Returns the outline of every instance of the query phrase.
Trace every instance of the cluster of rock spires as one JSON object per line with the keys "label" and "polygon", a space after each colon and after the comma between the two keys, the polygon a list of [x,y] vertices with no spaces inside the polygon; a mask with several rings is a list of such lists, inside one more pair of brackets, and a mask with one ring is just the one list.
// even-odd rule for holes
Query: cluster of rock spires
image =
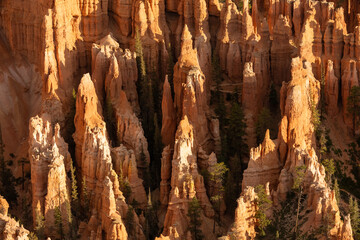
{"label": "cluster of rock spires", "polygon": [[[134,214],[135,235],[130,236],[124,224],[128,211],[133,211],[127,203],[136,200],[143,209],[147,206],[147,196],[143,183],[144,175],[151,161],[146,137],[141,124],[137,87],[138,73],[135,50],[135,37],[141,40],[146,68],[158,72],[162,82],[162,121],[161,136],[164,147],[161,160],[161,179],[159,193],[162,233],[158,239],[190,239],[188,211],[190,200],[196,196],[201,206],[202,229],[206,239],[217,239],[211,230],[215,213],[210,201],[211,195],[207,190],[200,170],[210,170],[217,163],[216,154],[220,146],[219,122],[210,106],[211,89],[214,81],[212,71],[212,55],[218,55],[225,82],[241,86],[241,100],[247,125],[248,144],[251,148],[248,167],[244,172],[242,194],[238,200],[234,223],[224,239],[254,239],[256,223],[255,214],[257,208],[254,187],[261,184],[266,186],[266,193],[273,203],[272,209],[277,208],[291,189],[297,166],[306,166],[304,190],[307,195],[305,211],[308,219],[300,230],[305,231],[322,226],[325,216],[330,216],[334,226],[327,232],[331,239],[353,240],[349,216],[342,221],[334,193],[326,183],[324,167],[318,162],[313,124],[311,120],[311,104],[317,104],[320,96],[320,81],[324,77],[325,85],[324,91],[328,116],[341,119],[350,130],[354,126],[345,106],[352,86],[359,86],[360,52],[360,4],[355,0],[345,1],[342,8],[334,8],[337,1],[293,0],[280,0],[252,1],[251,13],[248,0],[243,0],[243,9],[239,10],[233,1],[203,0],[70,0],[36,1],[5,0],[0,3],[1,52],[4,56],[0,63],[0,87],[9,91],[0,93],[0,117],[6,154],[14,152],[19,157],[28,157],[31,168],[32,211],[34,223],[39,214],[44,217],[45,235],[56,239],[54,211],[59,208],[65,232],[69,232],[71,192],[69,174],[72,162],[76,162],[78,178],[85,181],[89,195],[89,220],[80,223],[78,235],[83,239],[146,239],[143,216]],[[255,123],[268,95],[271,83],[280,95],[281,120],[277,139],[272,140],[268,130],[262,143],[256,148]],[[0,198],[0,239],[26,239],[29,232],[7,215],[8,203]],[[110,139],[104,112],[106,108],[112,108],[118,146]],[[170,57],[177,58],[173,71],[173,95],[167,74]],[[130,183],[131,195],[126,201],[119,184],[124,178]],[[66,138],[75,140],[75,152],[72,159]],[[21,164],[15,161],[13,173],[20,175]],[[66,131],[73,122],[75,127],[74,131]]]}

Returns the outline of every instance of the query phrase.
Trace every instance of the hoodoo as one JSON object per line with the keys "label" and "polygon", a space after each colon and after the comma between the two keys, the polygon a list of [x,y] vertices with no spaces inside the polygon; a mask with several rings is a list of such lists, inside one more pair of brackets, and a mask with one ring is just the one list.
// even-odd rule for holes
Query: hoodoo
{"label": "hoodoo", "polygon": [[360,239],[359,199],[360,193],[360,0],[58,0],[1,0],[0,8],[0,239],[11,240],[79,239],[104,240],[175,240],[328,239],[347,240]]}

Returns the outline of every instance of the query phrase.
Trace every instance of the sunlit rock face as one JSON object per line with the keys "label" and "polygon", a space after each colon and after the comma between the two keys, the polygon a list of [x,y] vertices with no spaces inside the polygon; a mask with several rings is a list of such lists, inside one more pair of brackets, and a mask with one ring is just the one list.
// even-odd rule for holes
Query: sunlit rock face
{"label": "sunlit rock face", "polygon": [[[323,227],[327,218],[332,222],[326,234],[333,239],[353,239],[349,216],[340,217],[340,210],[334,192],[325,180],[326,173],[322,165],[312,119],[314,107],[319,106],[325,118],[324,126],[338,131],[334,143],[347,143],[355,140],[351,132],[359,132],[358,127],[347,107],[351,89],[359,85],[360,57],[360,2],[356,0],[290,0],[245,0],[240,4],[231,0],[35,0],[31,1],[3,0],[0,4],[0,109],[1,141],[4,145],[4,159],[15,178],[24,178],[25,189],[16,186],[20,199],[29,196],[34,227],[38,215],[44,216],[44,232],[47,238],[59,238],[54,212],[60,210],[64,234],[69,235],[74,222],[80,239],[148,239],[147,213],[136,215],[152,206],[160,206],[155,214],[158,220],[159,239],[192,239],[188,214],[190,200],[196,196],[200,204],[201,229],[206,239],[216,239],[221,235],[229,239],[252,239],[256,238],[257,185],[264,185],[267,197],[274,202],[267,214],[270,218],[292,189],[296,168],[305,166],[304,192],[306,196],[304,214],[306,220],[300,230],[304,232]],[[207,173],[215,170],[218,160],[227,164],[224,131],[234,94],[242,108],[246,124],[246,141],[250,151],[243,164],[242,194],[238,198],[235,214],[227,213],[226,198],[222,200],[218,210],[210,200],[221,188],[221,184],[208,179]],[[138,66],[142,59],[145,64],[146,72],[145,84],[156,83],[152,90],[156,104],[154,108],[161,123],[156,141],[163,144],[156,154],[152,148],[154,140],[153,133],[145,132],[142,124],[145,110],[139,104],[142,95]],[[8,214],[22,221],[20,204],[12,209],[0,197],[0,239],[27,239],[28,232]],[[84,218],[72,222],[71,209],[71,163],[75,166],[80,200],[84,198],[82,183],[86,184],[89,195],[89,205]],[[257,143],[257,122],[263,108],[271,108],[275,97],[275,104],[272,113],[278,127],[276,140],[267,130],[262,144]],[[226,221],[221,225],[215,224],[215,232],[211,231],[218,211]],[[133,229],[126,223],[133,213]],[[124,181],[130,194],[123,194]],[[142,54],[136,54],[141,44]],[[144,177],[151,175],[151,182]]]}
{"label": "sunlit rock face", "polygon": [[59,208],[61,215],[61,220],[65,227],[65,232],[69,232],[69,212],[70,208],[69,185],[69,180],[66,174],[66,166],[69,171],[69,165],[72,161],[68,151],[68,147],[64,140],[60,135],[60,128],[58,124],[54,126],[45,118],[49,116],[44,116],[43,118],[35,117],[30,120],[29,131],[30,136],[29,141],[29,152],[31,168],[32,198],[32,206],[34,223],[40,215],[44,217],[47,234],[56,236],[55,215],[56,208]]}

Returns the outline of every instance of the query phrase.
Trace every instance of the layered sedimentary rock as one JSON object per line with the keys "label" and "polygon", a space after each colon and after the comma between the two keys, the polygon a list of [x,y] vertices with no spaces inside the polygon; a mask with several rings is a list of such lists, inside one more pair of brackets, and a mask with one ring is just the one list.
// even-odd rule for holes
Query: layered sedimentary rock
{"label": "layered sedimentary rock", "polygon": [[[92,76],[98,96],[104,103],[108,121],[112,121],[112,117],[116,119],[113,127],[116,132],[117,141],[134,151],[136,158],[139,171],[148,167],[149,160],[148,144],[143,131],[141,124],[135,113],[139,113],[138,97],[136,89],[137,71],[135,55],[127,49],[124,52],[119,46],[115,39],[109,35],[99,41],[97,45],[93,44],[93,71]],[[140,158],[143,153],[145,156],[145,162]]]}
{"label": "layered sedimentary rock", "polygon": [[274,80],[274,84],[280,87],[283,81],[288,82],[291,80],[291,58],[295,50],[294,41],[290,24],[287,17],[280,15],[276,22],[273,32],[273,41],[271,47],[271,64],[272,76]]}
{"label": "layered sedimentary rock", "polygon": [[[280,124],[278,139],[273,142],[269,137],[267,132],[264,142],[256,149],[251,150],[249,166],[244,173],[243,186],[251,185],[254,186],[261,184],[266,185],[273,189],[272,198],[274,203],[274,207],[281,206],[278,204],[286,199],[286,194],[291,190],[296,172],[298,166],[306,166],[305,175],[303,184],[304,190],[307,195],[306,202],[306,207],[301,214],[307,216],[308,220],[301,226],[301,230],[305,232],[311,229],[316,229],[321,227],[324,223],[324,219],[328,219],[333,223],[329,228],[327,234],[337,239],[342,239],[342,237],[352,239],[352,234],[347,227],[348,223],[343,223],[339,217],[340,212],[335,199],[335,193],[327,185],[325,181],[325,168],[319,163],[314,148],[314,128],[311,120],[312,112],[312,106],[317,103],[319,99],[320,87],[319,82],[314,78],[311,66],[307,61],[302,61],[299,57],[292,60],[291,80],[288,84],[284,82],[281,91],[280,106],[283,118]],[[270,169],[275,166],[275,174]],[[251,204],[250,199],[244,203]],[[256,171],[256,177],[252,172]],[[245,223],[249,224],[250,220]],[[229,232],[229,235],[234,233]]]}
{"label": "layered sedimentary rock", "polygon": [[[349,218],[342,223],[333,193],[324,181],[324,170],[319,163],[314,150],[315,142],[311,111],[319,99],[319,84],[316,80],[325,80],[325,98],[328,116],[336,118],[340,111],[346,123],[351,129],[352,121],[347,112],[347,99],[353,86],[358,86],[358,72],[360,68],[360,29],[355,19],[360,5],[356,0],[344,1],[345,10],[336,8],[340,2],[289,0],[253,1],[251,14],[248,0],[243,1],[243,9],[238,9],[234,1],[202,0],[56,0],[49,2],[38,0],[29,2],[4,0],[0,4],[1,57],[0,64],[0,119],[6,146],[6,156],[13,153],[20,158],[28,148],[26,141],[28,133],[27,124],[30,117],[43,112],[42,119],[34,118],[30,125],[29,150],[32,170],[33,209],[38,208],[45,217],[46,228],[52,235],[54,222],[51,211],[57,206],[57,196],[68,199],[66,174],[68,158],[67,147],[59,134],[58,122],[68,136],[72,130],[68,123],[72,121],[72,90],[76,89],[82,74],[91,71],[92,77],[85,75],[78,89],[75,122],[75,153],[78,175],[84,178],[90,192],[90,220],[82,225],[80,233],[83,238],[108,239],[144,238],[135,213],[136,236],[127,236],[123,221],[128,209],[120,190],[118,177],[127,178],[133,193],[129,198],[145,205],[146,197],[141,178],[150,161],[147,141],[138,118],[140,112],[136,87],[137,71],[135,54],[119,47],[132,48],[141,41],[148,75],[154,72],[160,83],[166,78],[168,53],[180,58],[174,70],[174,102],[168,79],[156,89],[163,94],[162,109],[163,113],[162,140],[165,146],[161,162],[160,201],[163,207],[169,206],[165,222],[164,234],[168,239],[189,238],[187,210],[189,200],[196,195],[202,206],[203,230],[211,239],[208,223],[213,213],[208,199],[219,187],[209,184],[207,194],[199,170],[212,170],[216,162],[215,152],[219,152],[219,123],[209,105],[212,76],[211,55],[219,58],[225,85],[229,83],[230,95],[238,86],[242,95],[242,101],[248,125],[249,146],[255,146],[254,127],[259,110],[268,104],[270,78],[278,91],[283,81],[280,104],[282,117],[277,140],[271,140],[267,134],[263,143],[251,151],[249,166],[244,175],[243,187],[269,183],[275,206],[284,198],[291,187],[296,166],[307,166],[304,190],[308,197],[305,211],[309,220],[302,227],[303,232],[309,230],[311,226],[320,227],[327,215],[335,222],[329,234],[335,239],[352,239]],[[253,215],[255,210],[253,190],[246,190],[239,202],[233,231],[239,239],[255,235]],[[8,42],[13,55],[5,54],[3,40]],[[19,175],[20,166],[16,162],[12,170]],[[296,54],[301,58],[289,62]],[[118,40],[111,35],[104,37],[110,30]],[[59,209],[65,212],[64,203]],[[116,119],[113,129],[111,119]]]}
{"label": "layered sedimentary rock", "polygon": [[0,238],[4,240],[14,240],[12,239],[21,240],[27,240],[28,238],[29,231],[24,228],[20,224],[19,222],[12,218],[8,216],[8,211],[9,205],[5,199],[0,196]]}
{"label": "layered sedimentary rock", "polygon": [[335,16],[334,20],[329,20],[324,34],[324,41],[323,64],[323,68],[327,65],[327,61],[330,60],[333,62],[334,73],[337,78],[341,78],[341,73],[340,69],[341,65],[341,59],[343,55],[344,49],[344,37],[347,33],[346,29],[346,25],[344,21],[343,11],[338,10],[335,12]]}
{"label": "layered sedimentary rock", "polygon": [[256,121],[256,117],[259,110],[259,103],[257,99],[260,94],[258,91],[258,84],[257,80],[256,75],[253,71],[253,66],[252,62],[246,62],[244,68],[243,78],[242,99],[243,107],[244,111],[245,119],[247,126],[246,130],[247,136],[247,140],[248,146],[253,147],[256,145],[256,127],[255,125]]}
{"label": "layered sedimentary rock", "polygon": [[161,172],[160,193],[160,202],[163,206],[167,206],[167,205],[169,201],[169,196],[171,187],[170,185],[171,175],[171,171],[172,159],[173,153],[169,145],[163,149],[161,161]]}
{"label": "layered sedimentary rock", "polygon": [[165,13],[165,0],[145,1],[137,0],[133,2],[131,15],[132,17],[132,37],[141,40],[145,62],[149,73],[155,73],[157,77],[164,77],[166,70],[168,59],[168,54],[167,50],[169,42],[169,29],[166,22]]}
{"label": "layered sedimentary rock", "polygon": [[184,26],[182,37],[182,47],[181,54],[174,68],[174,81],[175,103],[174,103],[178,122],[184,116],[186,116],[194,127],[197,136],[196,141],[206,150],[211,149],[213,144],[209,129],[209,122],[206,115],[208,110],[207,99],[207,93],[205,87],[205,77],[200,68],[196,49],[193,49],[193,43],[190,31],[186,25]]}
{"label": "layered sedimentary rock", "polygon": [[[4,144],[4,156],[9,156],[10,153],[16,153],[17,159],[27,158],[28,142],[27,143],[28,129],[28,124],[29,118],[39,113],[41,109],[41,80],[40,76],[36,71],[33,66],[19,59],[15,58],[13,54],[3,45],[3,41],[0,40],[0,51],[1,55],[0,64],[0,107],[0,121],[2,136],[2,140]],[[13,169],[13,174],[17,177],[21,176],[20,168],[17,167],[17,169]],[[20,166],[19,163],[15,159],[14,166]]]}
{"label": "layered sedimentary rock", "polygon": [[228,233],[225,239],[237,239],[241,240],[250,239],[254,239],[256,235],[255,226],[256,228],[256,221],[255,216],[257,208],[256,203],[257,196],[255,192],[253,187],[247,187],[243,192],[239,199],[237,201],[237,207],[235,211],[235,218],[233,226]]}
{"label": "layered sedimentary rock", "polygon": [[191,1],[187,0],[180,0],[177,7],[177,11],[180,16],[178,22],[176,33],[176,56],[183,54],[182,45],[184,34],[184,27],[187,26],[191,36],[193,40],[193,46],[197,51],[197,55],[199,66],[205,77],[204,87],[206,92],[209,92],[210,88],[211,72],[211,46],[210,42],[209,21],[209,15],[207,7],[207,2],[204,0]]}
{"label": "layered sedimentary rock", "polygon": [[85,133],[87,127],[94,128],[104,128],[105,124],[102,119],[102,110],[101,105],[97,97],[94,85],[89,74],[83,75],[83,77],[79,85],[77,93],[76,102],[76,113],[74,121],[76,128],[76,130],[73,136],[74,140],[76,144],[75,153],[77,165],[81,167],[82,155],[82,149],[84,141],[84,137]]}
{"label": "layered sedimentary rock", "polygon": [[139,178],[138,173],[135,154],[132,150],[128,150],[125,146],[121,145],[118,147],[111,149],[111,153],[114,171],[121,177],[128,180],[129,184],[131,188],[131,194],[128,202],[133,202],[135,199],[140,205],[140,207],[145,207],[147,203],[147,198],[145,190],[143,184],[143,180]]}
{"label": "layered sedimentary rock", "polygon": [[99,238],[103,230],[107,239],[126,239],[128,235],[121,217],[126,215],[127,207],[124,197],[119,189],[119,184],[117,175],[113,168],[111,156],[107,136],[105,124],[102,119],[100,105],[96,93],[94,85],[89,75],[84,75],[79,86],[77,97],[77,110],[75,120],[76,134],[75,132],[76,148],[77,152],[81,157],[78,162],[80,172],[86,184],[89,195],[90,205],[92,215],[89,222],[86,227],[81,233],[82,240],[94,234]]}
{"label": "layered sedimentary rock", "polygon": [[195,197],[199,200],[203,214],[207,217],[211,217],[215,214],[205,190],[203,177],[198,172],[197,164],[195,136],[194,137],[195,132],[193,127],[185,115],[178,127],[175,139],[174,153],[172,162],[171,185],[171,191],[170,191],[168,207],[164,223],[164,229],[163,233],[165,236],[170,235],[171,227],[176,230],[179,235],[183,237],[187,235],[188,227],[189,225],[187,215],[189,201]]}
{"label": "layered sedimentary rock", "polygon": [[69,186],[69,180],[66,174],[66,169],[69,170],[69,165],[72,161],[67,149],[67,145],[60,135],[60,128],[58,124],[54,126],[49,122],[49,116],[43,116],[42,118],[38,117],[32,118],[29,125],[29,155],[31,167],[32,199],[33,218],[35,223],[39,216],[44,216],[46,230],[49,236],[56,236],[55,213],[57,207],[60,211],[65,232],[68,232],[70,207]]}
{"label": "layered sedimentary rock", "polygon": [[325,91],[325,101],[327,105],[327,113],[331,116],[335,116],[338,112],[338,105],[339,85],[339,80],[335,75],[333,65],[333,63],[330,59],[327,64],[327,68],[325,78],[325,88],[324,93]]}
{"label": "layered sedimentary rock", "polygon": [[357,71],[356,61],[352,60],[351,60],[345,64],[342,64],[343,67],[345,67],[341,82],[341,88],[342,102],[344,107],[343,110],[343,115],[345,123],[349,126],[352,126],[352,117],[347,110],[347,106],[348,98],[350,94],[351,88],[355,86],[359,86],[358,69]]}
{"label": "layered sedimentary rock", "polygon": [[241,68],[242,64],[241,54],[239,45],[237,44],[240,40],[240,33],[239,31],[241,22],[238,18],[239,13],[235,4],[231,1],[226,1],[222,9],[220,16],[220,26],[218,36],[218,47],[220,62],[221,69],[227,73],[229,77],[233,79],[237,79],[241,78],[242,72]]}
{"label": "layered sedimentary rock", "polygon": [[162,127],[161,129],[162,143],[166,146],[174,143],[174,139],[176,128],[176,112],[175,112],[173,100],[170,85],[168,81],[168,77],[166,77],[163,87],[162,106]]}
{"label": "layered sedimentary rock", "polygon": [[106,78],[115,78],[119,89],[125,91],[128,100],[131,104],[134,111],[138,114],[140,110],[138,103],[138,94],[136,88],[136,84],[138,77],[137,65],[136,63],[135,54],[126,49],[124,50],[119,47],[119,44],[112,34],[109,34],[92,45],[92,73],[91,75],[99,98],[102,102],[106,100],[104,95]]}
{"label": "layered sedimentary rock", "polygon": [[246,189],[247,186],[255,187],[260,184],[265,186],[269,181],[271,190],[276,189],[278,182],[278,180],[282,166],[280,161],[279,156],[278,150],[275,142],[270,139],[270,135],[269,130],[267,130],[263,143],[256,148],[252,148],[250,151],[250,158],[248,168],[244,171],[244,175],[242,185],[243,189]]}
{"label": "layered sedimentary rock", "polygon": [[311,65],[306,62],[302,63],[299,59],[293,59],[292,64],[292,81],[288,84],[283,86],[282,93],[287,95],[282,97],[281,109],[284,116],[287,120],[287,134],[287,157],[285,165],[280,174],[278,188],[274,198],[275,203],[279,200],[286,198],[286,194],[291,188],[294,175],[298,166],[306,165],[305,178],[303,185],[305,190],[308,194],[307,201],[307,215],[310,219],[300,228],[304,231],[313,228],[318,228],[324,224],[325,215],[334,223],[328,233],[330,235],[334,237],[339,237],[339,234],[352,234],[350,233],[341,233],[343,228],[343,223],[339,217],[339,210],[335,198],[334,193],[327,185],[325,181],[325,169],[318,161],[317,157],[313,148],[314,138],[314,131],[311,119],[311,105],[316,103],[319,98],[319,82],[312,77]]}

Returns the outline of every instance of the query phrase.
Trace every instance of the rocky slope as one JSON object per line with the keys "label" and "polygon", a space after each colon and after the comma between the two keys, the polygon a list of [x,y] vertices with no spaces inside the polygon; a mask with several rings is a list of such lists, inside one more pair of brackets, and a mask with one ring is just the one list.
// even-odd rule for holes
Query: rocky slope
{"label": "rocky slope", "polygon": [[[27,227],[38,234],[41,223],[45,237],[74,239],[195,239],[193,221],[189,215],[193,198],[198,199],[200,223],[197,227],[207,239],[255,239],[259,230],[259,196],[255,189],[263,184],[266,197],[272,202],[265,215],[275,223],[276,213],[284,209],[284,203],[294,191],[293,186],[300,168],[304,170],[302,210],[297,213],[303,218],[298,228],[303,233],[326,228],[317,239],[353,239],[351,222],[336,196],[333,184],[329,182],[323,165],[314,112],[318,107],[331,125],[340,125],[344,132],[335,142],[355,141],[353,133],[359,133],[359,128],[346,106],[352,87],[359,86],[360,56],[360,5],[358,1],[274,0],[233,1],[229,0],[35,0],[31,1],[5,0],[0,2],[0,121],[2,141],[0,155],[2,169],[8,168],[18,180],[14,184],[19,196],[31,195],[32,222]],[[0,198],[0,237],[7,239],[27,239],[28,231],[8,216],[8,204]],[[260,131],[259,123],[264,119],[264,109],[271,109],[270,121],[276,127],[265,125],[272,130]],[[226,177],[217,182],[212,175],[222,161],[228,167]],[[9,211],[18,217],[23,206],[15,201]],[[234,142],[238,134],[246,134],[244,141]],[[241,112],[231,112],[235,103],[241,106]],[[237,117],[247,126],[239,131]],[[231,197],[227,191],[232,185],[237,188]],[[20,187],[21,180],[31,189]],[[238,181],[229,183],[230,176]],[[345,154],[339,159],[345,163]],[[292,225],[289,231],[298,231]]]}

